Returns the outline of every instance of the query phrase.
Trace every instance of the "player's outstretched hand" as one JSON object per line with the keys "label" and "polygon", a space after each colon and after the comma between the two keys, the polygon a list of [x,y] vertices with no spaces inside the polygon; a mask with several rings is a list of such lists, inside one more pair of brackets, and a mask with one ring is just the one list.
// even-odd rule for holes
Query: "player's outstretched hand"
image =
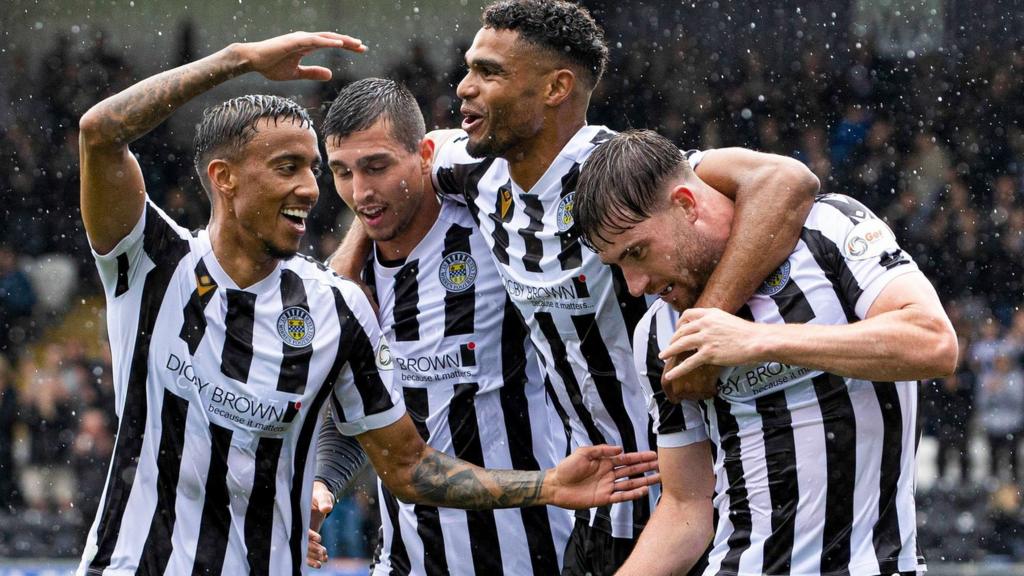
{"label": "player's outstretched hand", "polygon": [[552,490],[551,504],[568,509],[583,509],[636,499],[647,495],[650,486],[661,481],[657,469],[657,453],[652,451],[623,453],[621,447],[601,445],[579,448],[549,472],[545,482]]}
{"label": "player's outstretched hand", "polygon": [[278,81],[303,79],[325,81],[332,79],[331,69],[319,66],[305,66],[301,64],[302,58],[315,51],[323,49],[344,49],[356,52],[364,52],[366,47],[361,40],[345,35],[332,32],[294,32],[259,42],[243,43],[234,46],[235,51],[246,63],[246,67],[251,71],[259,72],[268,79]]}
{"label": "player's outstretched hand", "polygon": [[323,544],[321,535],[316,531],[309,529],[308,534],[307,565],[312,568],[317,569],[321,568],[328,559],[327,551]]}
{"label": "player's outstretched hand", "polygon": [[334,497],[327,485],[318,480],[314,480],[312,493],[310,527],[308,534],[309,545],[307,551],[307,565],[313,568],[320,568],[328,560],[327,550],[322,544],[319,531],[325,518],[333,509]]}

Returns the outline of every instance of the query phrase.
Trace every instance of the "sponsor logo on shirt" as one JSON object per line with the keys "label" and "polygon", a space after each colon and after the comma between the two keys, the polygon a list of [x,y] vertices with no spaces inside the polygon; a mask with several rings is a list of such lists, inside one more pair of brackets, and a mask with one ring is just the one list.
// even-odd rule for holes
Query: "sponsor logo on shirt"
{"label": "sponsor logo on shirt", "polygon": [[794,366],[778,362],[741,366],[726,369],[721,376],[719,385],[720,393],[726,398],[732,400],[743,401],[776,391],[820,373],[804,367]]}
{"label": "sponsor logo on shirt", "polygon": [[222,419],[257,432],[282,433],[288,430],[289,426],[303,407],[300,399],[295,400],[262,398],[248,393],[240,387],[223,386],[201,378],[192,364],[174,354],[169,354],[164,368],[175,375],[175,384],[186,398],[192,389],[198,393],[207,412]]}
{"label": "sponsor logo on shirt", "polygon": [[473,376],[476,365],[476,342],[470,342],[460,345],[459,349],[443,353],[404,357],[400,356],[395,356],[395,363],[401,373],[401,381],[406,382],[435,382]]}
{"label": "sponsor logo on shirt", "polygon": [[880,256],[888,252],[899,250],[894,234],[882,220],[873,218],[865,220],[854,226],[848,234],[842,246],[842,253],[845,258],[852,261],[860,261]]}
{"label": "sponsor logo on shirt", "polygon": [[542,309],[546,308],[564,310],[590,312],[594,310],[595,306],[591,299],[586,275],[580,274],[557,284],[541,286],[525,284],[506,277],[502,279],[504,287],[511,298],[521,304]]}
{"label": "sponsor logo on shirt", "polygon": [[388,371],[393,370],[394,366],[392,353],[389,345],[385,337],[382,335],[379,340],[375,352],[375,363],[378,369]]}

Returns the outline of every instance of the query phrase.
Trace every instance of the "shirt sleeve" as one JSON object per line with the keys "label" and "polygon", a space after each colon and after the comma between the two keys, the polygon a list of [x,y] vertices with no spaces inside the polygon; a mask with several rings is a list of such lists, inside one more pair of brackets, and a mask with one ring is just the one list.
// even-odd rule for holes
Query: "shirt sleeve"
{"label": "shirt sleeve", "polygon": [[341,327],[339,353],[348,355],[337,360],[344,363],[336,379],[332,402],[332,409],[338,429],[345,435],[354,436],[373,429],[383,428],[399,420],[406,412],[400,388],[393,383],[393,364],[390,349],[371,306],[364,293],[352,281],[339,280],[340,285],[334,291]]}
{"label": "shirt sleeve", "polygon": [[818,197],[806,222],[802,238],[820,266],[836,280],[839,293],[845,308],[852,310],[857,318],[864,319],[871,306],[886,286],[894,279],[905,274],[921,272],[909,253],[901,249],[894,234],[884,221],[855,199],[840,194],[827,194]]}
{"label": "shirt sleeve", "polygon": [[367,461],[367,455],[355,438],[341,434],[333,417],[333,410],[328,410],[321,425],[317,447],[317,459],[315,479],[324,483],[330,490],[337,501],[354,477]]}
{"label": "shirt sleeve", "polygon": [[659,301],[652,305],[635,329],[633,340],[634,365],[639,376],[641,386],[648,401],[648,409],[654,423],[653,430],[657,436],[657,447],[680,447],[699,442],[708,438],[700,407],[696,402],[686,401],[676,404],[669,401],[660,384],[665,363],[658,356],[659,351],[669,343],[678,315],[670,307]]}
{"label": "shirt sleeve", "polygon": [[469,172],[468,168],[479,164],[480,159],[476,159],[469,155],[465,147],[468,136],[460,130],[458,135],[451,137],[436,150],[432,167],[432,178],[436,193],[441,199],[452,200],[465,205],[467,201],[464,194],[466,178]]}
{"label": "shirt sleeve", "polygon": [[131,230],[115,247],[105,254],[100,254],[91,248],[106,296],[111,300],[124,294],[144,278],[142,263],[147,255],[158,266],[165,258],[186,248],[189,232],[177,224],[161,210],[147,197],[142,214]]}

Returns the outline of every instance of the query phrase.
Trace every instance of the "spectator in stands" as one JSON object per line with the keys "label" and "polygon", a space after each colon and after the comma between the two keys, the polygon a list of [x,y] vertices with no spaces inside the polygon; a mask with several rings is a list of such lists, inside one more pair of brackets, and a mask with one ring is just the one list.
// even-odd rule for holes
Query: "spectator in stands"
{"label": "spectator in stands", "polygon": [[36,296],[28,276],[18,267],[18,254],[8,245],[0,243],[0,351],[12,359],[15,351],[11,348],[12,341],[17,342],[19,333],[24,333],[28,328],[27,324],[36,301]]}
{"label": "spectator in stands", "polygon": [[[73,413],[74,404],[60,372],[47,361],[37,367],[31,360],[26,359],[23,363],[22,373],[29,376],[25,390],[21,416],[28,429],[30,445],[28,462],[22,473],[22,490],[28,506],[35,510],[48,511],[69,509],[74,496],[74,479],[68,463],[69,449],[74,437],[76,417]],[[58,345],[52,344],[47,347],[51,354],[60,349]]]}
{"label": "spectator in stands", "polygon": [[1017,457],[1017,446],[1021,432],[1024,431],[1024,373],[1014,360],[1013,352],[1005,346],[996,351],[991,368],[981,372],[981,384],[978,396],[978,404],[980,421],[988,440],[990,456],[990,476],[997,481],[1005,477],[1004,471],[1008,471],[1011,479],[1015,482],[1019,480]]}
{"label": "spectator in stands", "polygon": [[938,447],[936,465],[941,487],[947,489],[953,486],[947,474],[949,460],[952,458],[959,463],[959,477],[961,486],[970,481],[970,455],[968,445],[970,420],[972,415],[975,393],[976,377],[967,360],[968,340],[962,334],[959,338],[960,351],[957,370],[952,376],[930,382],[930,410],[934,419],[934,429]]}
{"label": "spectator in stands", "polygon": [[13,456],[14,440],[14,427],[18,420],[18,397],[15,385],[14,373],[9,362],[4,356],[0,354],[0,513],[5,512],[9,513],[20,504],[20,491],[15,481],[18,476]]}
{"label": "spectator in stands", "polygon": [[110,430],[110,424],[104,411],[97,408],[88,408],[82,413],[78,432],[72,447],[72,461],[77,485],[76,496],[76,505],[81,516],[85,518],[94,517],[105,483],[110,457],[113,450],[114,438]]}

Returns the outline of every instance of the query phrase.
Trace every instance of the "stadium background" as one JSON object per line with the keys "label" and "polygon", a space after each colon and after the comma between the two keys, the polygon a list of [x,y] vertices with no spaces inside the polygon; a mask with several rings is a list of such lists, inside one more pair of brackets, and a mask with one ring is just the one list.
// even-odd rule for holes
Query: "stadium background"
{"label": "stadium background", "polygon": [[[1024,520],[1015,448],[1024,429],[1024,202],[1024,5],[1016,1],[927,0],[622,2],[593,0],[586,3],[606,28],[613,62],[591,104],[590,122],[657,129],[684,148],[738,145],[798,157],[818,174],[825,190],[855,195],[886,219],[935,284],[965,342],[958,377],[926,384],[919,466],[919,537],[933,574],[1024,573]],[[332,54],[310,58],[335,70],[331,83],[266,83],[255,74],[228,82],[193,102],[133,147],[140,157],[151,196],[183,225],[194,227],[204,222],[208,207],[190,166],[192,129],[204,106],[244,92],[275,92],[301,100],[319,118],[324,105],[346,81],[373,74],[404,80],[416,94],[430,126],[456,125],[454,89],[464,70],[460,58],[477,28],[481,2],[474,0],[371,1],[289,0],[185,3],[150,0],[12,1],[0,11],[0,439],[0,574],[63,574],[78,553],[103,485],[115,425],[98,279],[88,252],[77,209],[77,118],[93,103],[138,79],[207,54],[234,40],[256,40],[296,29],[334,29],[361,37],[372,49],[366,55]],[[375,534],[373,490],[357,489],[336,508],[328,533],[336,557],[366,558]],[[305,250],[321,258],[333,249],[349,218],[326,177]],[[338,574],[366,572],[364,559],[333,565]]]}

